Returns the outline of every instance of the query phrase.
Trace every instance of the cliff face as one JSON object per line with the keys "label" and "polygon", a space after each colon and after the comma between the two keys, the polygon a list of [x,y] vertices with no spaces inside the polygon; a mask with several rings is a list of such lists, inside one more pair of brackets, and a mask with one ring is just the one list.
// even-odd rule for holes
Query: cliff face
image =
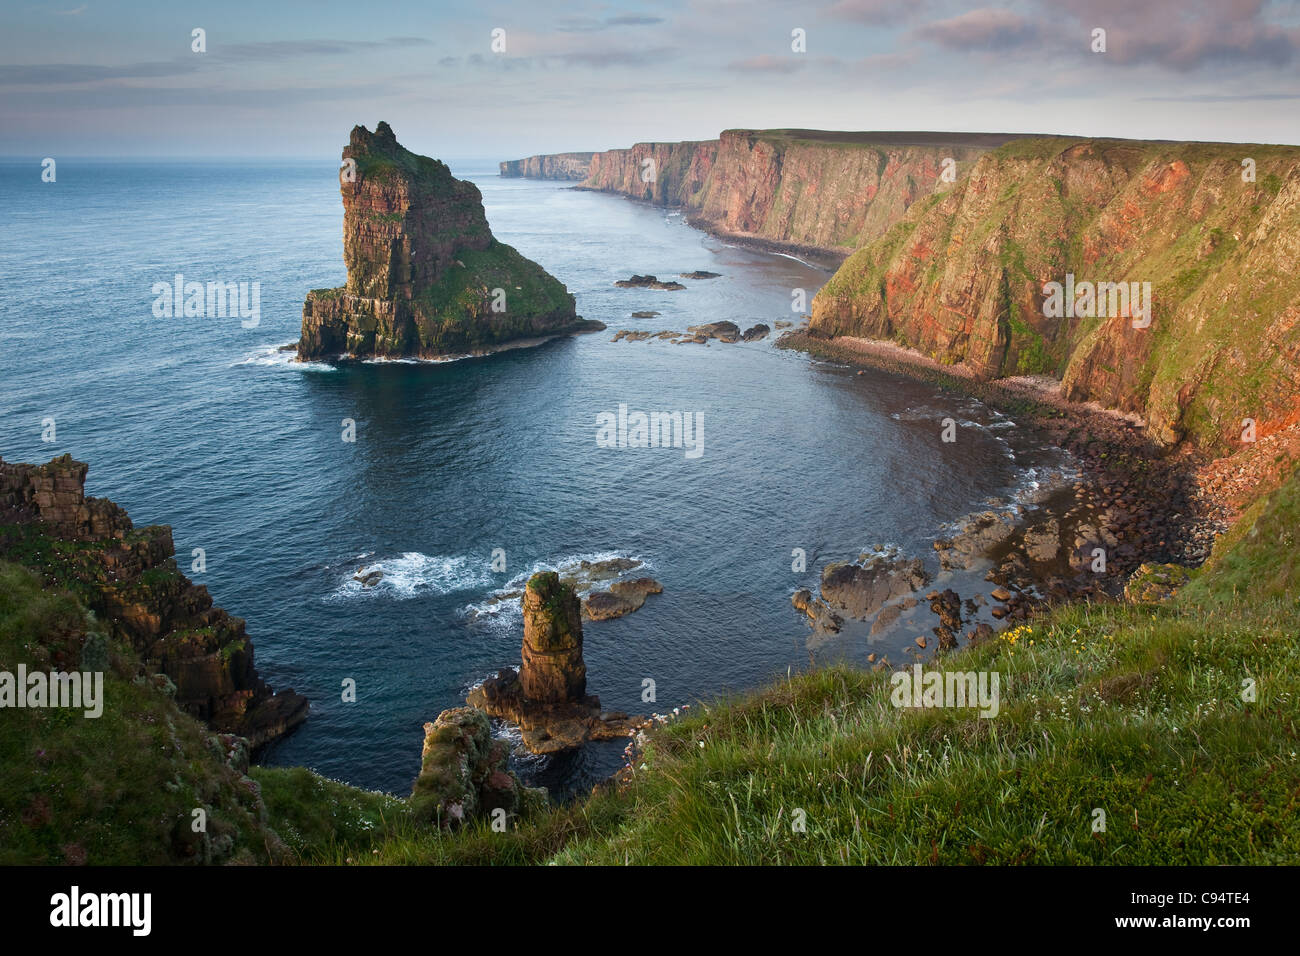
{"label": "cliff face", "polygon": [[0,557],[23,564],[43,575],[49,585],[74,593],[107,630],[110,638],[129,643],[150,672],[165,675],[175,686],[175,699],[181,709],[219,731],[245,737],[253,748],[283,735],[307,718],[308,702],[290,689],[275,693],[257,674],[244,621],[215,606],[205,587],[195,585],[176,568],[171,529],[163,524],[136,529],[125,511],[109,500],[85,497],[84,484],[88,466],[65,456],[40,466],[0,462]]}
{"label": "cliff face", "polygon": [[344,257],[349,273],[345,288],[310,291],[305,302],[298,354],[301,359],[331,358],[344,354],[359,357],[435,357],[485,351],[511,340],[604,328],[576,316],[574,300],[561,283],[511,247],[492,238],[477,186],[454,178],[444,163],[412,153],[399,145],[387,124],[380,123],[373,134],[360,125],[352,130],[340,179],[344,208]]}
{"label": "cliff face", "polygon": [[700,189],[712,166],[718,147],[718,141],[671,143],[639,143],[628,149],[616,149],[594,154],[591,160],[588,177],[580,184],[580,188],[617,193],[646,202],[674,207],[688,207],[692,196]]}
{"label": "cliff face", "polygon": [[[886,234],[849,258],[813,301],[813,332],[890,339],[947,363],[963,363],[983,378],[1042,372],[1062,379],[1067,397],[1146,415],[1151,436],[1167,446],[1188,435],[1208,447],[1239,442],[1243,418],[1255,419],[1260,436],[1300,416],[1300,274],[1300,148],[1253,145],[1152,143],[1097,140],[1030,139],[988,153],[955,187],[922,203]],[[1122,283],[1131,294],[1127,306],[1118,290],[1089,297],[1084,283]],[[1255,162],[1255,181],[1243,182],[1244,159]],[[1149,287],[1150,313],[1142,312]]]}
{"label": "cliff face", "polygon": [[914,204],[964,174],[983,153],[1013,137],[1005,134],[846,133],[800,130],[727,130],[716,141],[646,144],[594,154],[583,188],[614,192],[657,204],[684,208],[693,225],[728,237],[842,257],[884,232]]}
{"label": "cliff face", "polygon": [[566,153],[533,156],[522,159],[500,162],[499,168],[501,177],[579,181],[587,178],[592,158],[595,154],[591,152],[570,152]]}

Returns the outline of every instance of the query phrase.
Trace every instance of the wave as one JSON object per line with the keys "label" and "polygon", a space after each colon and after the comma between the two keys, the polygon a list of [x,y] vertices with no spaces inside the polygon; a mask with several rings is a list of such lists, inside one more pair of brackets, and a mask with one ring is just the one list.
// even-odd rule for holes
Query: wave
{"label": "wave", "polygon": [[[489,556],[478,555],[428,555],[418,552],[408,552],[378,561],[368,560],[374,552],[368,552],[332,569],[343,578],[326,600],[377,598],[405,600],[428,594],[449,594],[481,588],[491,583],[494,577]],[[368,586],[355,579],[359,571],[382,573],[382,577],[375,583]]]}
{"label": "wave", "polygon": [[234,365],[250,365],[299,371],[330,372],[336,371],[335,367],[327,363],[314,361],[308,362],[299,362],[295,351],[285,350],[284,346],[297,343],[293,342],[264,346],[259,348]]}
{"label": "wave", "polygon": [[773,250],[770,254],[789,259],[791,259],[811,268],[818,268],[816,265],[809,261],[800,257],[789,253]]}

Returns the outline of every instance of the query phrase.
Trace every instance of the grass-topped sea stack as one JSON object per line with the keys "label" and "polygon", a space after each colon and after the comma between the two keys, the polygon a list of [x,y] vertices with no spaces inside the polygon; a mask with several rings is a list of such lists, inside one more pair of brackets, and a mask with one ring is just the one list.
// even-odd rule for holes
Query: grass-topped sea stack
{"label": "grass-topped sea stack", "polygon": [[349,276],[343,288],[310,291],[305,302],[298,354],[301,359],[332,359],[339,356],[432,358],[487,352],[511,342],[605,328],[603,324],[578,317],[573,297],[559,280],[491,235],[477,186],[455,178],[443,162],[410,152],[398,143],[390,127],[381,121],[373,133],[357,125],[344,149],[340,180],[344,209],[344,257]]}

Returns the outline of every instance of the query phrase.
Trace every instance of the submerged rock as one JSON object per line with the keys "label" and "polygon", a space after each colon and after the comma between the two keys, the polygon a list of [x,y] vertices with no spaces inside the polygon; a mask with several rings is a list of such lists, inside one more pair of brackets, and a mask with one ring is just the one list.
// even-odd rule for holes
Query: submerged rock
{"label": "submerged rock", "polygon": [[1015,533],[1015,521],[1010,515],[989,511],[965,519],[957,534],[950,539],[934,541],[934,547],[938,554],[941,566],[946,570],[959,569],[971,569],[979,562],[989,557],[991,552],[1008,542]]}
{"label": "submerged rock", "polygon": [[595,591],[582,601],[582,611],[585,619],[599,621],[620,617],[639,609],[644,603],[648,595],[662,593],[663,589],[660,583],[649,576],[625,581],[614,582],[607,591]]}
{"label": "submerged rock", "polygon": [[681,277],[696,280],[718,278],[721,274],[707,271],[697,270],[697,271],[686,273],[680,273]]}
{"label": "submerged rock", "polygon": [[353,580],[361,583],[363,587],[372,587],[378,584],[382,579],[384,575],[383,571],[379,569],[374,569],[368,570],[364,567],[358,569],[357,573],[354,575]]}
{"label": "submerged rock", "polygon": [[627,280],[618,280],[614,283],[616,287],[625,288],[647,288],[663,290],[680,290],[686,288],[683,284],[673,281],[659,281],[655,275],[641,275],[634,274]]}
{"label": "submerged rock", "polygon": [[909,560],[879,554],[860,564],[829,562],[823,569],[821,581],[821,596],[830,607],[841,610],[852,617],[863,620],[874,614],[889,601],[910,594],[928,582],[929,578],[920,559]]}
{"label": "submerged rock", "polygon": [[688,327],[688,332],[697,338],[716,339],[725,343],[733,343],[739,340],[741,333],[739,328],[735,323],[728,321],[720,321],[706,324]]}

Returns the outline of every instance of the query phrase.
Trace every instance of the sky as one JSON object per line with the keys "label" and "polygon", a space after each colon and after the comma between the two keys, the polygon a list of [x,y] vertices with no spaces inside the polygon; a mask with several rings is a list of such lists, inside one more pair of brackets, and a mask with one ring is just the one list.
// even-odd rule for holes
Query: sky
{"label": "sky", "polygon": [[[563,3],[438,0],[371,2],[72,0],[48,3],[5,0],[0,12],[0,157],[81,156],[198,159],[337,157],[353,126],[386,120],[409,149],[447,159],[511,159],[538,153],[614,148],[638,142],[710,139],[727,127],[1026,132],[1164,139],[1300,144],[1300,0],[1016,0],[990,5],[933,0],[826,0],[651,0]],[[1105,51],[1094,50],[1096,30],[1105,30]]]}

